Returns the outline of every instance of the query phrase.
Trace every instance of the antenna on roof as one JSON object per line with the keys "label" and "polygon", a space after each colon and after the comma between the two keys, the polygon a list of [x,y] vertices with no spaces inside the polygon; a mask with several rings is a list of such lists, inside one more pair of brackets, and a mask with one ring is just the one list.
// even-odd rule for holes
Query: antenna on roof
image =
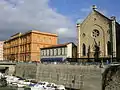
{"label": "antenna on roof", "polygon": [[92,9],[94,10],[98,8],[97,7],[96,5],[92,5]]}

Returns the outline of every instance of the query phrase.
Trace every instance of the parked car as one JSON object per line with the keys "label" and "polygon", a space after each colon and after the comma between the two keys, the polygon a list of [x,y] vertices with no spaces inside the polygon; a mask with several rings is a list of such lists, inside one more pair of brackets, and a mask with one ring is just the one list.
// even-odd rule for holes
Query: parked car
{"label": "parked car", "polygon": [[120,63],[118,62],[113,62],[108,65],[120,65]]}
{"label": "parked car", "polygon": [[63,85],[57,85],[57,88],[54,90],[65,90],[65,86]]}

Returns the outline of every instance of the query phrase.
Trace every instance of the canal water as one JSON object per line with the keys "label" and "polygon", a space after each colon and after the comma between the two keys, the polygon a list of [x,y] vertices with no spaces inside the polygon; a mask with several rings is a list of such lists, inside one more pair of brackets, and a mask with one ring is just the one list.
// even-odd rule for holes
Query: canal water
{"label": "canal water", "polygon": [[10,87],[0,87],[0,90],[32,90],[29,88],[22,88]]}
{"label": "canal water", "polygon": [[9,87],[0,87],[0,90],[19,90],[17,88]]}

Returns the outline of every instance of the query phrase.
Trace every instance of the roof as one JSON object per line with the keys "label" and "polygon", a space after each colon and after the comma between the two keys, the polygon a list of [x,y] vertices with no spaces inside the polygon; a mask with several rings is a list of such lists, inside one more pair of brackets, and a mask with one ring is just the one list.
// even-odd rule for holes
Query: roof
{"label": "roof", "polygon": [[27,32],[22,35],[25,35],[32,32],[33,33],[37,33],[47,35],[53,36],[57,36],[57,34],[50,33],[46,32],[41,32],[38,30],[31,30]]}
{"label": "roof", "polygon": [[112,21],[112,20],[104,15],[98,11],[96,10],[92,10],[97,13],[103,17],[110,21]]}
{"label": "roof", "polygon": [[22,34],[21,32],[15,34],[11,36],[12,37],[4,42],[6,42],[16,38],[21,37],[27,34],[32,33],[36,33],[46,35],[58,37],[57,34],[50,33],[42,32],[41,32],[37,30],[31,30]]}
{"label": "roof", "polygon": [[[109,21],[111,22],[112,20],[111,19],[107,17],[103,14],[96,10],[93,10],[100,15],[105,18]],[[116,20],[116,24],[120,26],[120,25]]]}
{"label": "roof", "polygon": [[[106,19],[110,22],[112,21],[112,20],[103,14],[98,11],[94,9],[93,8],[93,12],[95,12],[100,15]],[[86,17],[86,19],[84,19],[84,21],[82,23],[84,22],[92,12]],[[120,25],[117,21],[116,24],[120,26]],[[79,23],[78,22],[78,24],[79,24]]]}
{"label": "roof", "polygon": [[40,48],[43,49],[48,49],[53,48],[64,47],[71,43],[75,45],[73,42],[68,42],[70,43],[60,44],[56,45],[52,45],[48,47]]}
{"label": "roof", "polygon": [[11,36],[12,37],[17,36],[21,34],[20,32],[17,33]]}

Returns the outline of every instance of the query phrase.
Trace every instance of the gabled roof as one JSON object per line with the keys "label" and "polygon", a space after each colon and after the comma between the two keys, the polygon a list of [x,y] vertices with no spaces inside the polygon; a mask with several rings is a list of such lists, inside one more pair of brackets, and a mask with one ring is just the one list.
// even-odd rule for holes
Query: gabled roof
{"label": "gabled roof", "polygon": [[[90,12],[90,13],[84,20],[82,23],[87,19],[92,12],[94,12],[98,14],[109,21],[110,23],[112,20],[103,14],[98,11],[94,9],[92,10],[94,11]],[[120,26],[120,25],[117,21],[116,24]]]}
{"label": "gabled roof", "polygon": [[95,12],[105,18],[109,21],[113,21],[111,19],[107,17],[103,14],[96,10],[92,10]]}
{"label": "gabled roof", "polygon": [[[109,21],[111,22],[112,20],[111,19],[107,17],[103,14],[96,10],[93,11],[97,13],[100,15],[105,18]],[[116,20],[116,24],[120,26],[120,25]]]}

